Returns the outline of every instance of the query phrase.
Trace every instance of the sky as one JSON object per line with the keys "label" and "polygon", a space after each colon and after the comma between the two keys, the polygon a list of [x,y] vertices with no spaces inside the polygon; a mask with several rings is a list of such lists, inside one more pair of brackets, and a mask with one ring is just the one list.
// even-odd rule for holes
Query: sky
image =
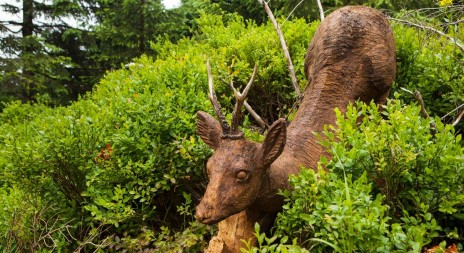
{"label": "sky", "polygon": [[[12,15],[9,13],[3,11],[3,8],[0,8],[0,20],[20,20],[21,16],[21,13],[20,13],[16,15]],[[165,5],[166,9],[170,9],[178,7],[181,5],[181,0],[162,0],[162,3]],[[3,4],[9,4],[18,6],[20,5],[20,1],[14,0],[0,0],[0,5]],[[46,1],[48,0],[44,0]]]}
{"label": "sky", "polygon": [[[181,2],[181,0],[162,0],[163,3],[167,9],[170,9],[175,8],[180,6]],[[13,4],[19,2],[15,0],[0,0],[0,4],[6,3]]]}
{"label": "sky", "polygon": [[[0,20],[3,21],[15,21],[20,22],[22,17],[22,13],[17,13],[19,14],[13,15],[9,12],[5,12],[0,6]],[[181,0],[162,0],[162,2],[165,6],[166,9],[171,9],[179,7],[181,4]],[[5,4],[9,4],[19,6],[21,5],[21,0],[0,0],[0,5]],[[65,21],[70,25],[74,27],[78,27],[76,20],[71,17],[69,18],[64,18]],[[8,27],[13,30],[16,31],[20,31],[20,27],[19,26],[15,26],[9,25]],[[8,33],[6,33],[0,32],[0,38],[7,36],[8,36]],[[4,52],[0,51],[0,57],[4,57],[5,56]],[[44,1],[52,1],[50,0],[41,0]],[[38,20],[42,19],[39,16]]]}
{"label": "sky", "polygon": [[170,9],[175,8],[180,6],[181,2],[181,0],[162,0],[163,3],[167,9]]}
{"label": "sky", "polygon": [[[3,8],[0,8],[0,20],[4,21],[8,20],[9,22],[10,20],[19,22],[20,21],[22,17],[22,13],[19,13],[15,15],[13,15],[10,13],[3,11]],[[179,7],[181,4],[181,0],[162,0],[162,3],[165,5],[166,9],[171,9]],[[13,5],[20,6],[21,2],[20,0],[0,0],[0,5],[5,4],[9,4]],[[17,30],[20,28],[18,27],[14,27],[10,26],[9,27],[15,29],[13,30]],[[69,24],[76,23],[71,20],[70,20]],[[44,1],[51,1],[49,0],[41,0]],[[0,37],[4,35],[0,34]]]}

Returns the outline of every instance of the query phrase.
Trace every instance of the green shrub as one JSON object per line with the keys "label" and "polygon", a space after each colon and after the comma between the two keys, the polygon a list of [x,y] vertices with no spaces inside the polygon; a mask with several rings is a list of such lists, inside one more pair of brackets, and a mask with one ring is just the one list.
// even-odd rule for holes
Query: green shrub
{"label": "green shrub", "polygon": [[[232,78],[236,87],[244,88],[251,76],[254,64],[259,65],[258,75],[249,93],[247,101],[260,115],[270,123],[277,119],[286,116],[295,99],[293,87],[288,73],[287,66],[278,38],[271,23],[259,27],[251,21],[245,21],[239,16],[230,16],[222,17],[218,15],[203,15],[196,21],[199,25],[199,32],[194,38],[197,47],[192,47],[192,40],[184,39],[173,45],[169,42],[152,45],[160,58],[170,58],[183,59],[197,54],[199,49],[205,54],[205,60],[210,59],[215,80],[215,89],[221,103],[227,111],[231,112],[233,108],[232,93],[228,84]],[[282,29],[287,41],[294,63],[296,73],[302,89],[307,85],[304,74],[304,57],[311,38],[315,32],[319,22],[308,24],[302,19],[286,22]]]}
{"label": "green shrub", "polygon": [[[270,123],[279,117],[286,116],[294,101],[293,90],[278,40],[271,23],[260,26],[234,15],[203,15],[196,22],[198,29],[190,39],[182,39],[175,45],[167,41],[151,45],[158,56],[155,60],[145,57],[134,60],[132,67],[108,72],[92,92],[67,107],[50,108],[42,104],[26,105],[11,101],[0,115],[0,182],[5,200],[2,204],[8,211],[1,214],[0,231],[3,235],[22,232],[25,236],[7,242],[8,249],[35,250],[40,247],[47,248],[44,244],[34,244],[34,238],[28,235],[30,231],[46,229],[41,225],[35,227],[31,221],[36,213],[45,210],[40,218],[48,222],[56,222],[56,228],[66,228],[66,233],[57,233],[50,236],[57,242],[55,250],[71,251],[77,249],[88,251],[98,248],[113,250],[200,250],[211,235],[211,229],[194,223],[193,209],[202,194],[207,180],[203,172],[205,161],[212,151],[195,135],[196,111],[201,110],[212,111],[206,94],[207,84],[205,62],[209,59],[213,68],[216,90],[225,112],[232,112],[232,98],[228,83],[232,79],[237,87],[243,87],[248,81],[255,63],[259,66],[258,76],[247,101]],[[418,43],[410,28],[395,26],[399,56],[404,63],[399,64],[398,85],[404,83],[427,87],[427,83],[448,85],[446,103],[431,112],[440,114],[448,110],[461,100],[459,79],[460,69],[453,67],[461,53],[445,46],[444,60],[435,57],[441,50],[442,40],[432,41],[423,47],[425,51],[415,50],[412,56],[408,53]],[[393,206],[387,211],[396,215],[390,219],[398,224],[395,229],[409,235],[408,229],[422,226],[415,221],[426,220],[434,232],[432,220],[436,219],[445,233],[461,235],[462,231],[455,231],[444,223],[462,219],[460,187],[452,188],[441,201],[435,198],[445,194],[443,183],[431,185],[430,174],[424,174],[420,180],[429,188],[425,192],[413,187],[406,197],[407,203],[400,202],[388,195],[383,198],[387,204],[398,203],[417,208],[406,215]],[[303,20],[287,21],[282,28],[287,40],[301,87],[306,85],[303,68],[305,51],[319,23],[306,24]],[[443,148],[444,160],[432,160],[439,166],[454,164],[457,144],[453,144],[451,135],[443,134],[443,142],[450,143],[450,150]],[[23,218],[21,229],[11,226],[11,215],[20,212]],[[426,72],[432,67],[447,69],[422,78],[410,77]],[[259,141],[261,136],[247,128],[246,135]],[[377,198],[365,199],[364,207],[378,204]],[[442,176],[454,183],[460,183],[461,177],[452,178],[443,171]],[[343,184],[334,182],[331,191],[341,193]],[[360,193],[367,195],[368,184],[360,183]],[[357,185],[359,174],[354,173],[349,184]],[[412,217],[409,225],[401,219],[405,217]],[[423,91],[427,101],[432,92]],[[374,183],[373,193],[381,193]],[[426,144],[426,153],[434,146]],[[448,57],[450,51],[457,58]],[[34,205],[24,203],[37,200]],[[437,195],[431,193],[443,188]],[[254,122],[246,120],[247,126]]]}
{"label": "green shrub", "polygon": [[[464,158],[460,135],[455,137],[453,127],[441,123],[438,119],[425,119],[420,116],[420,108],[414,104],[405,106],[398,100],[391,100],[380,110],[378,105],[358,103],[348,107],[345,117],[337,108],[337,127],[331,127],[324,131],[323,144],[330,154],[331,159],[322,159],[318,174],[308,170],[302,170],[299,175],[291,177],[290,182],[294,189],[283,192],[287,202],[284,206],[284,210],[278,217],[274,234],[291,238],[297,238],[301,245],[316,252],[325,252],[331,248],[337,252],[351,252],[355,251],[368,252],[420,252],[422,247],[434,241],[438,243],[444,238],[448,240],[463,240],[464,232],[460,226],[464,209]],[[431,126],[432,121],[436,123],[436,133],[432,135]],[[330,173],[323,172],[325,167]]]}
{"label": "green shrub", "polygon": [[366,174],[355,180],[348,176],[344,178],[334,173],[326,173],[322,170],[317,174],[312,170],[304,170],[297,176],[291,177],[290,182],[294,188],[292,192],[286,191],[284,195],[287,201],[283,213],[278,217],[276,233],[298,238],[302,245],[314,252],[326,252],[330,247],[337,252],[349,252],[358,251],[363,252],[376,251],[387,252],[391,251],[388,235],[388,218],[385,213],[388,207],[382,204],[382,195],[373,196]]}
{"label": "green shrub", "polygon": [[268,252],[273,253],[308,253],[309,251],[301,247],[297,243],[296,237],[292,242],[292,244],[287,244],[288,240],[288,236],[274,236],[270,238],[266,237],[266,233],[260,233],[260,228],[257,222],[255,225],[255,231],[254,235],[256,236],[258,245],[256,247],[251,245],[251,240],[245,242],[245,248],[241,248],[241,252],[246,253]]}
{"label": "green shrub", "polygon": [[[50,202],[74,214],[64,217],[70,220],[77,214],[76,224],[80,223],[84,227],[73,236],[79,240],[85,239],[85,227],[101,224],[113,225],[112,232],[135,236],[143,225],[159,229],[162,224],[168,224],[171,229],[180,229],[184,221],[177,219],[176,206],[183,202],[182,192],[200,194],[203,177],[203,163],[210,152],[195,134],[196,111],[210,107],[202,90],[207,78],[199,77],[190,60],[182,64],[171,60],[155,63],[147,58],[141,58],[133,69],[116,71],[107,75],[92,95],[68,107],[44,110],[33,117],[22,116],[22,107],[9,107],[2,116],[9,117],[2,126],[2,163],[1,177],[8,185],[21,187],[44,198],[45,203]],[[203,57],[196,57],[196,64],[203,64]],[[177,67],[170,67],[168,72],[167,64]],[[194,219],[190,213],[189,221]]]}
{"label": "green shrub", "polygon": [[[442,117],[464,103],[464,70],[463,66],[464,52],[461,50],[447,38],[416,29],[393,23],[394,29],[395,40],[397,51],[397,77],[394,86],[394,91],[400,92],[400,88],[405,88],[412,91],[417,90],[421,92],[428,111],[433,115]],[[404,96],[400,98],[407,103],[414,101],[414,96]],[[458,112],[443,119],[450,124]],[[462,121],[456,128],[459,132],[463,133],[464,125]],[[464,27],[460,26],[458,31],[463,29]],[[458,37],[455,35],[451,34],[452,37]],[[461,34],[461,40],[464,40]]]}
{"label": "green shrub", "polygon": [[[13,102],[1,113],[0,138],[0,182],[6,186],[6,196],[16,189],[23,189],[26,199],[40,196],[40,202],[32,208],[24,209],[24,217],[32,217],[37,210],[53,208],[61,211],[44,213],[46,221],[58,217],[58,225],[63,227],[69,225],[70,238],[64,246],[68,251],[76,249],[106,248],[116,250],[135,250],[152,249],[165,251],[198,250],[203,246],[212,232],[211,228],[194,223],[193,209],[201,196],[207,181],[203,172],[205,160],[212,152],[196,135],[196,112],[200,110],[213,111],[206,95],[207,81],[205,62],[209,57],[214,68],[215,84],[227,110],[231,108],[229,87],[220,80],[234,78],[237,87],[248,82],[254,62],[258,62],[261,69],[255,91],[272,84],[279,88],[272,92],[285,94],[287,100],[292,100],[291,93],[282,91],[292,89],[285,71],[285,66],[278,41],[270,25],[259,27],[251,23],[245,24],[242,19],[232,15],[226,17],[206,15],[197,20],[202,31],[192,39],[185,39],[174,45],[169,42],[153,45],[159,56],[156,60],[145,57],[137,58],[131,67],[107,73],[91,94],[66,107],[49,108],[42,105],[22,105]],[[284,30],[293,35],[308,25],[301,20],[287,23]],[[17,232],[5,222],[0,224],[2,233]],[[293,50],[295,54],[304,55],[305,43]],[[309,39],[309,33],[291,37],[298,41]],[[262,137],[247,130],[247,135],[257,139]],[[303,56],[298,63],[302,76]],[[34,242],[29,236],[22,241]],[[25,223],[25,228],[30,229],[30,223]],[[8,243],[14,245],[21,242],[17,241]],[[284,86],[276,80],[283,80]],[[33,247],[46,247],[41,244]]]}
{"label": "green shrub", "polygon": [[[390,213],[394,218],[402,215],[401,210],[406,210],[413,216],[429,212],[443,224],[448,223],[451,215],[458,212],[459,208],[464,205],[464,159],[462,155],[464,150],[461,144],[461,135],[455,136],[453,126],[442,124],[438,118],[432,119],[425,119],[420,116],[420,108],[416,106],[403,106],[398,100],[391,100],[380,112],[375,104],[367,105],[358,104],[348,107],[345,117],[337,110],[337,131],[334,127],[334,134],[326,132],[328,138],[324,143],[333,158],[327,165],[328,170],[341,174],[342,167],[357,178],[366,171],[374,183],[378,192],[385,196],[385,203],[390,206]],[[436,126],[436,133],[430,130],[432,121]],[[358,123],[358,117],[362,117],[362,121]]]}

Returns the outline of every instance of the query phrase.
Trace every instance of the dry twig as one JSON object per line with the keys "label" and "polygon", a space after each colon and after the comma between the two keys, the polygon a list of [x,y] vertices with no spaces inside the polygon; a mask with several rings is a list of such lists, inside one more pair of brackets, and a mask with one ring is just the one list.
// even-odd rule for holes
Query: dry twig
{"label": "dry twig", "polygon": [[295,72],[291,57],[290,56],[287,45],[279,25],[278,24],[272,12],[269,7],[269,6],[265,0],[258,0],[263,6],[265,11],[270,19],[277,33],[286,59],[288,64],[289,73],[292,80],[292,83],[294,87],[297,98],[299,99],[301,98],[301,94]]}
{"label": "dry twig", "polygon": [[458,115],[458,116],[454,122],[452,124],[454,128],[460,121],[464,115],[464,110],[462,110]]}
{"label": "dry twig", "polygon": [[301,0],[292,10],[285,20],[284,21],[280,26],[281,27],[285,26],[284,25],[289,19],[293,13],[304,1],[305,0]]}
{"label": "dry twig", "polygon": [[319,7],[320,17],[321,21],[323,21],[325,17],[324,14],[324,12],[321,1],[319,0],[315,0],[317,1],[318,9]]}
{"label": "dry twig", "polygon": [[80,244],[74,251],[74,253],[79,253],[84,250],[84,249],[86,245],[90,245],[96,248],[94,252],[96,252],[100,249],[110,246],[110,239],[113,235],[108,236],[103,239],[99,244],[94,243],[93,240],[94,240],[100,236],[108,231],[110,227],[109,226],[103,229],[103,225],[99,223],[99,226],[95,228],[95,231],[98,231],[93,233],[89,232],[89,233],[82,243],[81,241]]}
{"label": "dry twig", "polygon": [[[411,94],[415,97],[415,100],[419,103],[421,116],[425,119],[430,119],[430,117],[427,111],[426,110],[424,102],[422,96],[420,92],[416,90],[414,93],[408,89],[402,88],[401,89]],[[430,126],[432,134],[435,135],[437,132],[437,128],[435,123],[433,120],[430,122]]]}
{"label": "dry twig", "polygon": [[[419,104],[421,108],[421,110],[420,112],[423,118],[428,119],[430,119],[430,117],[426,110],[424,102],[420,92],[416,90],[414,93],[414,96],[416,100]],[[434,136],[437,132],[437,128],[436,125],[434,121],[431,121],[430,124],[432,134],[434,134]]]}
{"label": "dry twig", "polygon": [[425,30],[431,31],[440,35],[448,39],[458,47],[460,48],[460,50],[464,52],[464,44],[457,39],[450,36],[441,31],[431,27],[415,23],[408,20],[399,19],[391,17],[388,17],[388,19],[407,25],[419,28]]}
{"label": "dry twig", "polygon": [[464,104],[462,104],[460,105],[451,111],[446,114],[442,117],[441,116],[441,120],[443,120],[449,115],[460,109],[460,108],[464,106]]}

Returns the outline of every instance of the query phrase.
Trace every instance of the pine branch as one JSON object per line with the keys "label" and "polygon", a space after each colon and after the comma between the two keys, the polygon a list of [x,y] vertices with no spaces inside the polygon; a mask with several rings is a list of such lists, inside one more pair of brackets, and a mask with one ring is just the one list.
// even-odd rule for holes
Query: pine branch
{"label": "pine branch", "polygon": [[20,29],[16,31],[8,27],[9,24],[7,22],[6,26],[3,21],[0,21],[0,32],[6,33],[7,32],[14,34],[18,34],[21,33],[21,28],[18,28]]}

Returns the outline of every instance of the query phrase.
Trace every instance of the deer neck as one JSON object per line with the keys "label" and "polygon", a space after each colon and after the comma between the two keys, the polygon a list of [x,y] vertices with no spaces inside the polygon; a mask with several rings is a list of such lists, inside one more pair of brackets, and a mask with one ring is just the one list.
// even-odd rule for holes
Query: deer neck
{"label": "deer neck", "polygon": [[324,83],[310,83],[305,91],[304,98],[293,120],[287,130],[287,142],[284,150],[277,160],[272,164],[264,178],[261,192],[257,199],[255,206],[269,208],[269,202],[272,206],[281,207],[283,199],[278,194],[279,189],[289,189],[288,178],[291,174],[295,174],[299,172],[302,167],[311,168],[317,171],[317,164],[321,156],[326,155],[323,147],[319,144],[314,132],[321,132],[326,124],[334,124],[336,116],[333,108],[337,107],[344,111],[349,101],[353,101],[353,99],[346,99],[347,97],[340,88],[340,86],[328,81]]}
{"label": "deer neck", "polygon": [[[320,133],[324,130],[324,126],[330,124],[335,124],[336,116],[334,108],[338,107],[343,113],[348,103],[354,100],[347,92],[342,85],[327,78],[324,82],[313,84],[309,84],[304,94],[305,96],[287,131],[287,140],[285,149],[281,156],[281,160],[285,162],[288,158],[293,161],[298,165],[297,172],[300,166],[317,170],[317,163],[321,155],[325,155],[323,149],[318,143],[317,137],[314,134],[315,132]],[[286,170],[279,165],[276,169],[281,170]]]}
{"label": "deer neck", "polygon": [[273,170],[284,171],[288,171],[287,175],[297,173],[301,166],[317,170],[317,163],[321,156],[325,154],[323,149],[314,133],[316,132],[320,133],[324,130],[324,126],[330,124],[334,125],[336,118],[334,108],[338,107],[343,113],[350,101],[354,101],[354,96],[352,97],[347,93],[346,88],[331,78],[318,78],[318,83],[310,83],[304,94],[304,98],[287,131],[287,140],[285,148],[281,156],[277,159]]}

